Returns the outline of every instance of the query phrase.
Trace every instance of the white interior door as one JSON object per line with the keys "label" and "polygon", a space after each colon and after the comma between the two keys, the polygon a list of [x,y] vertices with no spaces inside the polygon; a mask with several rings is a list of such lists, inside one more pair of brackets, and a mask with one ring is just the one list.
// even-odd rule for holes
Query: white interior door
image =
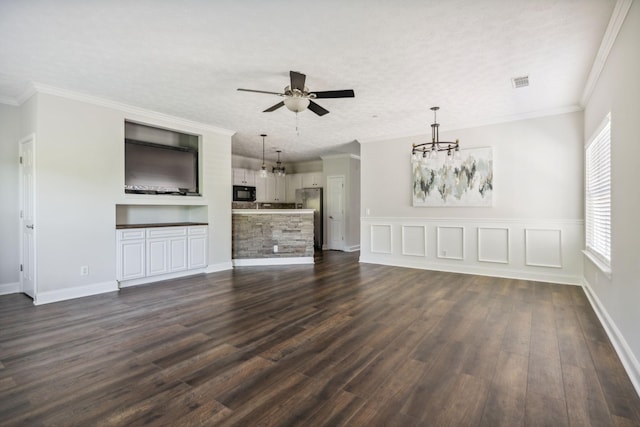
{"label": "white interior door", "polygon": [[20,260],[21,264],[20,281],[22,292],[35,299],[36,291],[36,266],[35,237],[36,233],[35,228],[35,168],[34,163],[35,159],[34,150],[35,138],[33,135],[21,141],[19,150],[20,156],[20,241],[21,251]]}
{"label": "white interior door", "polygon": [[328,192],[327,197],[327,214],[328,230],[327,234],[328,242],[327,248],[331,250],[344,250],[344,207],[345,203],[344,184],[344,176],[328,176],[327,179]]}

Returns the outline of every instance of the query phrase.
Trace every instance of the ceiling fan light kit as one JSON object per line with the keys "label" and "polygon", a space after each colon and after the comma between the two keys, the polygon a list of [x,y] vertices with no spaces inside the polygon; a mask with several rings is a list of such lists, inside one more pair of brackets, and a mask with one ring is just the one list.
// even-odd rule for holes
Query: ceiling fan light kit
{"label": "ceiling fan light kit", "polygon": [[412,161],[425,163],[429,161],[434,161],[438,159],[438,152],[446,152],[445,163],[450,164],[454,161],[460,160],[459,141],[458,139],[454,142],[439,141],[439,124],[436,119],[436,113],[439,107],[431,107],[431,109],[434,113],[434,122],[431,126],[432,134],[432,141],[418,144],[412,144]]}
{"label": "ceiling fan light kit", "polygon": [[307,109],[307,108],[320,117],[330,112],[312,100],[314,99],[355,97],[355,93],[352,89],[311,92],[305,85],[306,75],[295,71],[290,71],[290,85],[285,87],[283,93],[259,90],[238,88],[238,91],[252,92],[275,95],[284,97],[284,100],[266,109],[262,112],[272,112],[284,106],[288,109],[296,114]]}

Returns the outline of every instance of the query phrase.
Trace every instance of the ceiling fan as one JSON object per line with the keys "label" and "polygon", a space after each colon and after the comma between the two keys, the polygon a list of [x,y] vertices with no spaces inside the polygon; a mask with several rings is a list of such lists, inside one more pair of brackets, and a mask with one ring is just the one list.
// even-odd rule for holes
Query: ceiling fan
{"label": "ceiling fan", "polygon": [[314,99],[329,98],[341,98],[354,97],[354,91],[350,89],[348,90],[338,90],[310,92],[305,85],[306,75],[295,71],[290,71],[290,85],[285,87],[283,93],[239,88],[236,90],[241,91],[270,94],[281,96],[284,100],[263,111],[266,112],[271,112],[283,106],[296,113],[303,111],[308,108],[320,117],[330,112],[313,101]]}

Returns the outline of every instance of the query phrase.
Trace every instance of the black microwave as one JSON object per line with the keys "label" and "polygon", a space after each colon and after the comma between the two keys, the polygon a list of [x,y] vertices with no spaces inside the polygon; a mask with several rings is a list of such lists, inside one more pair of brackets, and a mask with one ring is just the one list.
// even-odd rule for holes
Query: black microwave
{"label": "black microwave", "polygon": [[254,202],[256,199],[256,187],[246,186],[239,186],[233,185],[233,201]]}

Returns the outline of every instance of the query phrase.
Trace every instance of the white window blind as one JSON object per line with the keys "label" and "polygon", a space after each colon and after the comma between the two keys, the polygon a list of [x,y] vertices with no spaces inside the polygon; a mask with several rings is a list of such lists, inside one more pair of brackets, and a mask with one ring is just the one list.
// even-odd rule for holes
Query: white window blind
{"label": "white window blind", "polygon": [[586,232],[586,250],[594,255],[609,267],[611,259],[611,160],[610,115],[607,115],[606,119],[589,143],[586,149],[585,160],[586,184],[585,182],[586,200],[585,212]]}

